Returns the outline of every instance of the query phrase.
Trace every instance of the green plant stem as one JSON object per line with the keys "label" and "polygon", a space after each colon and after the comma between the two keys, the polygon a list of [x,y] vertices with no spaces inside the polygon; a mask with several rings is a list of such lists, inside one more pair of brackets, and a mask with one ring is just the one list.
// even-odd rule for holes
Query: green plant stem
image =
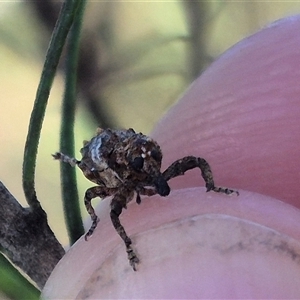
{"label": "green plant stem", "polygon": [[5,294],[9,299],[27,299],[38,300],[40,296],[40,291],[34,286],[23,276],[21,274],[0,252],[0,288],[1,292]]}
{"label": "green plant stem", "polygon": [[63,4],[58,20],[54,29],[47,53],[40,81],[37,91],[36,97],[30,120],[28,133],[24,151],[23,170],[23,188],[26,199],[30,207],[34,210],[41,210],[40,204],[36,196],[34,178],[35,180],[35,173],[37,152],[40,135],[41,130],[46,108],[50,91],[54,78],[57,67],[67,35],[71,26],[78,6],[83,0],[66,0]]}
{"label": "green plant stem", "polygon": [[[75,119],[76,97],[77,73],[79,50],[80,35],[82,24],[82,19],[84,12],[86,0],[84,0],[79,5],[75,19],[71,29],[68,41],[66,53],[66,70],[65,91],[63,100],[62,111],[60,146],[60,151],[74,157],[74,125]],[[76,169],[67,164],[61,162],[62,196],[66,223],[70,241],[72,245],[84,232],[78,197],[78,192],[76,180]]]}

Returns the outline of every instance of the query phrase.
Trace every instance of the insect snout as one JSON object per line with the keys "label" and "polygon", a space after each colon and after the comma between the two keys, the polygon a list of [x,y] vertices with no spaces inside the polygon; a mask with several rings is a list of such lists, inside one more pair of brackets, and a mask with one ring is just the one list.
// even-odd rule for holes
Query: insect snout
{"label": "insect snout", "polygon": [[155,182],[155,186],[157,190],[157,193],[161,196],[168,196],[170,192],[170,188],[167,182],[163,177],[164,176],[160,175]]}

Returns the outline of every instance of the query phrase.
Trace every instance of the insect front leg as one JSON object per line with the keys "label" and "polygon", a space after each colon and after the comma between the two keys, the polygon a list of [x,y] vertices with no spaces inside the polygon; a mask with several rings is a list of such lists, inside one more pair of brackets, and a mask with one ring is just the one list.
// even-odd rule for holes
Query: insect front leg
{"label": "insect front leg", "polygon": [[119,193],[115,195],[115,196],[112,200],[111,205],[111,209],[110,216],[114,227],[124,242],[125,244],[129,262],[135,272],[136,270],[136,266],[139,262],[139,260],[137,256],[133,250],[131,246],[132,242],[121,223],[119,217],[122,212],[122,209],[126,207],[127,197]]}
{"label": "insect front leg", "polygon": [[91,236],[97,226],[98,220],[98,218],[92,205],[91,204],[91,200],[94,198],[99,197],[103,199],[104,198],[112,195],[115,193],[115,189],[104,187],[106,186],[95,186],[88,189],[85,194],[84,201],[85,206],[87,211],[91,217],[92,221],[92,224],[89,230],[85,235],[85,240],[87,240],[89,236]]}
{"label": "insect front leg", "polygon": [[198,157],[191,156],[187,156],[174,162],[163,172],[163,176],[166,181],[170,180],[170,179],[184,174],[187,170],[193,169],[197,167],[201,169],[201,174],[206,184],[207,191],[212,190],[219,193],[230,194],[234,193],[239,194],[238,192],[231,189],[220,187],[215,186],[211,169],[208,163],[205,159]]}
{"label": "insect front leg", "polygon": [[73,167],[81,163],[81,162],[76,159],[72,157],[68,157],[70,156],[64,154],[60,152],[56,152],[55,154],[52,154],[53,158],[69,164]]}

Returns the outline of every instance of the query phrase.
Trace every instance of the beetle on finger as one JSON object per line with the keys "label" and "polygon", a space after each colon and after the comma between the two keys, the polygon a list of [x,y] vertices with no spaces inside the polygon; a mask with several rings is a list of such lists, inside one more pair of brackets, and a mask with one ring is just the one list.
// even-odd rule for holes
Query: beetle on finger
{"label": "beetle on finger", "polygon": [[152,138],[141,133],[137,133],[132,129],[124,130],[102,129],[98,128],[96,136],[89,141],[85,142],[81,152],[83,158],[79,161],[60,152],[55,153],[53,157],[72,166],[78,166],[82,171],[86,178],[97,184],[90,188],[85,192],[84,202],[87,210],[92,220],[92,224],[89,230],[85,235],[86,240],[92,235],[97,226],[98,218],[91,204],[91,200],[96,197],[104,198],[112,195],[110,206],[110,216],[114,227],[124,242],[130,265],[136,271],[136,266],[139,262],[139,259],[132,247],[132,243],[120,221],[119,217],[123,210],[131,200],[135,197],[137,203],[141,204],[141,195],[151,196],[157,194],[161,196],[168,196],[170,192],[168,181],[173,178],[182,175],[188,170],[196,168],[200,168],[202,176],[205,182],[207,191],[212,191],[228,195],[235,194],[239,195],[237,191],[231,189],[215,186],[211,169],[206,160],[200,157],[191,156],[187,156],[172,163],[165,171],[161,172],[162,152],[160,146]]}

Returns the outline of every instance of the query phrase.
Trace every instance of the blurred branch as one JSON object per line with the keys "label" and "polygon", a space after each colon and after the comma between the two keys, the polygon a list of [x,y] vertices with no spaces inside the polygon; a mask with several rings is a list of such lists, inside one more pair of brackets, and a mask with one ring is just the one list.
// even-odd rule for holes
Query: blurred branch
{"label": "blurred branch", "polygon": [[54,235],[47,223],[46,215],[41,216],[39,211],[37,212],[28,208],[23,208],[18,202],[0,181],[0,243],[1,251],[15,264],[19,267],[41,288],[43,287],[54,267],[64,254],[64,250]]}
{"label": "blurred branch", "polygon": [[32,5],[33,5],[38,15],[43,21],[44,25],[46,26],[50,33],[52,32],[56,22],[59,14],[60,4],[61,2],[49,0],[37,1],[25,0],[28,2]]}
{"label": "blurred branch", "polygon": [[82,100],[88,111],[94,119],[98,126],[105,128],[113,128],[117,125],[109,109],[105,105],[103,100],[103,96],[101,88],[103,87],[103,81],[106,77],[106,72],[103,68],[98,65],[99,58],[102,54],[102,49],[97,44],[97,40],[94,33],[90,34],[86,33],[81,46],[80,53],[78,68],[78,84],[80,91],[82,95]]}
{"label": "blurred branch", "polygon": [[85,36],[81,53],[81,57],[79,61],[79,69],[78,78],[82,93],[85,97],[84,101],[90,112],[101,126],[105,128],[113,128],[119,125],[105,106],[105,101],[103,101],[103,91],[109,86],[115,86],[117,88],[130,82],[142,81],[157,76],[175,74],[185,77],[188,75],[184,73],[184,69],[173,64],[171,65],[166,62],[162,65],[157,63],[154,67],[140,70],[138,69],[133,72],[129,69],[139,65],[143,59],[159,48],[167,47],[173,43],[181,42],[186,44],[187,38],[184,36],[172,36],[170,37],[162,35],[154,34],[145,36],[128,44],[119,51],[115,49],[110,49],[109,59],[105,62],[105,66],[100,66],[94,63],[99,61],[99,50],[97,50],[95,43],[95,38]]}
{"label": "blurred branch", "polygon": [[5,294],[9,299],[25,299],[38,300],[40,297],[40,291],[35,287],[24,277],[20,273],[0,252],[0,288],[1,292]]}
{"label": "blurred branch", "polygon": [[190,26],[190,31],[191,53],[191,58],[190,63],[192,80],[193,79],[197,78],[206,65],[207,63],[206,47],[205,46],[205,36],[207,28],[206,28],[208,7],[208,3],[204,1],[197,1],[189,0],[184,2],[185,7],[187,11],[187,20]]}
{"label": "blurred branch", "polygon": [[[60,151],[74,157],[74,126],[75,118],[76,96],[77,71],[79,48],[80,34],[83,16],[86,2],[82,1],[79,6],[70,33],[66,53],[66,71],[65,92],[63,100],[62,111],[60,147]],[[69,235],[71,245],[84,233],[78,197],[78,192],[76,178],[76,170],[68,164],[61,163],[62,195],[67,228]]]}

